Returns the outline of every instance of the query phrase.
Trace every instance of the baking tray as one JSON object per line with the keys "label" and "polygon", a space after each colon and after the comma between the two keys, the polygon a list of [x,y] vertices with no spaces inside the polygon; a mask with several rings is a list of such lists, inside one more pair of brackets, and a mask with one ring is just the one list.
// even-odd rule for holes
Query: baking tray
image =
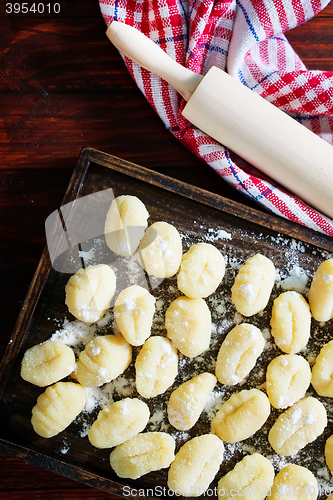
{"label": "baking tray", "polygon": [[[333,256],[333,240],[293,223],[245,206],[217,195],[92,149],[84,148],[81,153],[63,201],[62,207],[77,207],[80,199],[90,194],[113,192],[115,196],[126,194],[136,195],[144,202],[150,214],[149,224],[161,220],[172,223],[181,234],[184,252],[194,243],[204,241],[212,243],[226,256],[226,274],[217,291],[206,300],[211,310],[213,323],[211,347],[202,355],[192,359],[180,356],[179,373],[173,386],[163,395],[146,400],[151,410],[151,417],[146,430],[162,430],[171,433],[176,441],[176,449],[193,436],[209,432],[212,417],[224,400],[233,392],[254,387],[264,388],[266,366],[270,360],[281,353],[270,336],[269,319],[273,300],[281,291],[295,289],[306,295],[313,274],[320,262]],[[82,255],[89,258],[89,264],[105,262],[118,267],[117,272],[124,273],[123,286],[143,279],[157,299],[158,308],[151,333],[165,335],[163,316],[167,306],[179,293],[175,278],[159,281],[151,279],[128,264],[120,271],[119,262],[105,246],[102,233],[82,242],[75,255],[71,253],[58,265],[50,259],[48,249],[44,251],[28,292],[0,368],[0,452],[12,456],[121,497],[140,492],[148,498],[170,497],[173,493],[167,490],[167,469],[150,473],[135,481],[118,478],[109,465],[110,450],[100,450],[93,447],[86,436],[87,430],[106,400],[94,395],[93,402],[65,431],[50,439],[44,439],[35,434],[30,423],[31,411],[39,394],[45,390],[21,380],[20,365],[26,349],[47,339],[56,332],[61,333],[74,322],[64,303],[64,287],[74,267],[64,268],[65,262],[72,262],[79,268]],[[241,385],[229,388],[218,383],[196,425],[188,432],[178,432],[168,424],[165,412],[166,403],[172,390],[182,382],[203,371],[214,372],[214,364],[219,347],[227,332],[242,320],[250,321],[262,330],[266,338],[266,346],[254,369]],[[323,452],[325,441],[333,431],[330,399],[316,396],[311,386],[308,393],[314,395],[324,403],[328,413],[328,426],[319,438],[292,457],[278,457],[267,442],[267,433],[280,412],[273,409],[265,425],[252,437],[243,442],[225,446],[224,460],[216,477],[205,497],[216,498],[217,480],[233,467],[245,454],[258,451],[271,459],[277,471],[288,463],[296,463],[310,469],[317,477],[323,499],[330,491],[331,476],[324,462]],[[268,305],[264,312],[246,319],[237,314],[230,300],[230,289],[239,266],[249,257],[259,251],[271,258],[277,268],[277,279]],[[307,347],[302,353],[312,364],[322,345],[331,338],[333,323],[319,324],[313,319],[311,337]],[[123,375],[103,392],[112,402],[129,395],[137,396],[134,383],[135,375],[132,362]],[[102,197],[100,203],[91,206],[91,215],[96,210],[103,221],[110,202]],[[99,332],[110,332],[114,325],[111,310],[99,327]],[[60,248],[64,241],[64,232],[54,231],[52,238]],[[134,360],[139,348],[133,348]]]}

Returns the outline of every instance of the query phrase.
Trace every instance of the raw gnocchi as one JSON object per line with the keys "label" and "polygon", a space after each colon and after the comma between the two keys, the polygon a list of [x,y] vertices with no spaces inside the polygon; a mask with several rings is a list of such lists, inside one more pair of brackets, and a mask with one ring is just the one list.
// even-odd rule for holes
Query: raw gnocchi
{"label": "raw gnocchi", "polygon": [[176,454],[175,459],[171,464],[168,475],[168,487],[178,495],[189,497],[196,497],[204,494],[215,477],[223,460],[224,448],[223,442],[216,436],[209,434],[205,434],[193,438],[185,443]]}
{"label": "raw gnocchi", "polygon": [[239,383],[249,374],[263,350],[265,345],[265,340],[259,328],[253,325],[247,323],[243,323],[234,327],[227,335],[221,346],[217,357],[215,373],[220,383],[231,386]]}
{"label": "raw gnocchi", "polygon": [[330,320],[333,316],[333,257],[321,263],[314,274],[310,287],[308,295],[308,299],[313,317],[318,321],[323,322]]}
{"label": "raw gnocchi", "polygon": [[223,278],[225,271],[225,264],[224,257],[217,248],[210,244],[206,243],[199,243],[191,246],[187,252],[183,254],[177,280],[178,287],[182,293],[191,298],[205,298],[212,294],[216,289]]}
{"label": "raw gnocchi", "polygon": [[273,425],[268,435],[269,442],[276,453],[283,456],[289,456],[293,455],[298,451],[316,439],[324,430],[327,424],[327,417],[324,405],[318,399],[311,397],[307,397],[296,403],[279,416]]}
{"label": "raw gnocchi", "polygon": [[148,432],[139,434],[129,439],[125,442],[119,445],[111,452],[110,459],[111,466],[119,477],[124,478],[136,479],[150,472],[162,469],[168,467],[175,458],[175,441],[169,434],[162,432]]}
{"label": "raw gnocchi", "polygon": [[254,315],[265,309],[269,299],[275,280],[275,267],[272,261],[268,258],[261,254],[256,254],[248,259],[240,268],[231,290],[232,294],[232,300],[238,312],[247,317]]}
{"label": "raw gnocchi", "polygon": [[137,285],[133,285],[121,291],[116,299],[114,309],[114,315],[120,331],[129,344],[136,346],[142,345],[150,335],[155,309],[155,297],[148,292],[145,288]]}
{"label": "raw gnocchi", "polygon": [[69,279],[66,285],[65,290],[66,295],[65,302],[70,313],[76,318],[81,321],[89,323],[93,323],[102,318],[109,307],[115,292],[116,286],[116,277],[113,270],[107,265],[99,264],[100,265],[90,266],[84,269],[80,269],[73,275]]}
{"label": "raw gnocchi", "polygon": [[177,350],[167,338],[159,336],[153,336],[148,338],[138,354],[135,362],[136,374],[136,387],[139,394],[146,398],[151,398],[163,393],[173,384],[178,372],[178,357]]}
{"label": "raw gnocchi", "polygon": [[220,479],[218,483],[218,500],[243,499],[263,500],[267,495],[273,483],[274,477],[274,468],[270,461],[262,455],[258,453],[254,453],[244,457],[234,468]]}
{"label": "raw gnocchi", "polygon": [[161,221],[155,223],[148,227],[140,243],[138,250],[139,258],[139,262],[143,268],[148,274],[158,278],[168,278],[174,276],[177,272],[180,266],[182,255],[182,244],[180,235],[175,227],[168,223]]}
{"label": "raw gnocchi", "polygon": [[47,387],[45,391],[38,397],[36,405],[33,407],[32,412],[31,422],[35,432],[39,435],[45,438],[50,438],[58,434],[68,427],[81,412],[85,406],[86,391],[81,385],[71,382],[58,382],[51,386]]}
{"label": "raw gnocchi", "polygon": [[88,438],[91,444],[98,448],[110,448],[118,445],[131,438],[137,434],[143,431],[147,424],[150,416],[150,412],[146,403],[136,398],[126,398],[107,406],[99,412],[97,419],[93,423],[88,432]]}
{"label": "raw gnocchi", "polygon": [[313,387],[317,393],[319,395],[327,397],[333,397],[333,340],[324,345],[321,349],[312,368],[312,378],[311,382]]}
{"label": "raw gnocchi", "polygon": [[266,390],[270,403],[274,408],[283,409],[292,405],[304,397],[311,381],[311,371],[309,363],[301,356],[294,354],[288,355],[281,355],[273,359],[268,365],[266,375]]}
{"label": "raw gnocchi", "polygon": [[183,383],[172,392],[167,407],[167,411],[169,422],[178,430],[188,430],[194,426],[198,419],[216,383],[216,377],[208,372],[205,372]]}
{"label": "raw gnocchi", "polygon": [[41,387],[50,385],[68,376],[74,371],[75,365],[75,356],[73,350],[61,342],[49,340],[29,348],[24,354],[21,366],[21,376],[24,380]]}
{"label": "raw gnocchi", "polygon": [[147,221],[149,214],[144,204],[136,196],[128,195],[121,195],[113,200],[107,214],[105,224],[105,238],[107,246],[115,253],[120,256],[129,257],[136,251],[147,227]]}
{"label": "raw gnocchi", "polygon": [[318,484],[316,479],[312,472],[302,466],[291,464],[280,470],[274,479],[274,481],[270,493],[266,500],[315,500],[318,495]]}
{"label": "raw gnocchi", "polygon": [[311,315],[309,306],[303,296],[297,292],[293,291],[282,292],[275,300],[273,304],[270,323],[272,335],[277,346],[284,352],[288,354],[295,354],[305,347],[310,337]]}
{"label": "raw gnocchi", "polygon": [[324,453],[326,465],[327,465],[331,473],[333,473],[333,435],[331,435],[331,436],[327,438],[325,445]]}
{"label": "raw gnocchi", "polygon": [[91,341],[87,345],[84,350],[80,353],[75,372],[77,380],[85,387],[89,387],[100,386],[114,379],[124,372],[130,363],[132,358],[132,349],[129,343],[125,340],[123,336],[119,335],[113,335],[97,336]]}
{"label": "raw gnocchi", "polygon": [[266,395],[262,391],[255,389],[243,390],[238,393],[234,393],[222,406],[215,416],[212,422],[212,431],[216,434],[224,441],[228,443],[233,443],[241,441],[251,436],[263,426],[270,414],[270,404]]}
{"label": "raw gnocchi", "polygon": [[209,348],[211,337],[211,314],[206,302],[202,299],[193,299],[185,296],[181,296],[171,302],[165,314],[165,325],[168,337],[179,351],[186,356],[191,357],[197,356]]}

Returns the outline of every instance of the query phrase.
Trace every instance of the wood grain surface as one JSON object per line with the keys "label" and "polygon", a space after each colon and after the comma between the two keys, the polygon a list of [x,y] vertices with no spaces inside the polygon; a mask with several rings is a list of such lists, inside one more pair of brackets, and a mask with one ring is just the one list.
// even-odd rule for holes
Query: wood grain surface
{"label": "wood grain surface", "polygon": [[[0,147],[1,151],[0,174],[0,264],[1,289],[0,314],[2,323],[0,330],[0,358],[3,356],[27,291],[45,245],[44,223],[47,216],[59,207],[81,149],[86,146],[98,149],[243,203],[251,208],[258,206],[233,190],[209,168],[178,143],[147,103],[127,72],[122,60],[105,36],[105,25],[100,13],[97,0],[60,0],[61,10],[60,15],[6,15],[4,2],[0,4]],[[0,500],[43,499],[113,499],[110,495],[13,458],[9,455],[0,455]],[[309,69],[333,70],[333,6],[332,1],[317,17],[285,34]]]}

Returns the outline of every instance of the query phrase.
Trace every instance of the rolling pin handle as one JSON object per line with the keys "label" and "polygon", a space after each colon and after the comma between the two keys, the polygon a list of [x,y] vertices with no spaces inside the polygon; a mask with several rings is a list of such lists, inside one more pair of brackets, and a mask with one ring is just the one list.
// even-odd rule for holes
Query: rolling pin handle
{"label": "rolling pin handle", "polygon": [[196,74],[175,61],[162,49],[145,35],[133,27],[117,21],[112,21],[105,33],[114,46],[124,55],[142,67],[162,78],[178,91],[187,102],[204,76]]}

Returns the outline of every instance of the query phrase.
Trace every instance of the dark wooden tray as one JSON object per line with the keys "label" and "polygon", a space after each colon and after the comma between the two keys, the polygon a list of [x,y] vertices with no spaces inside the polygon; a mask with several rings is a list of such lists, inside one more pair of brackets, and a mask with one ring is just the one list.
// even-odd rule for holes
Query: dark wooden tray
{"label": "dark wooden tray", "polygon": [[[265,352],[241,388],[261,387],[265,380],[265,367],[272,358],[281,353],[269,337],[269,318],[273,299],[284,289],[300,284],[304,294],[319,263],[333,254],[333,239],[282,219],[244,206],[216,195],[95,150],[87,148],[82,150],[63,201],[65,205],[82,197],[111,188],[116,196],[123,194],[136,194],[145,204],[150,214],[149,224],[161,219],[174,224],[183,237],[184,251],[192,244],[199,241],[208,241],[217,246],[226,257],[226,275],[217,292],[207,300],[215,326],[211,347],[205,355],[193,360],[183,358],[175,385],[201,371],[213,371],[215,357],[223,337],[239,320],[230,301],[230,289],[238,266],[254,253],[261,252],[273,260],[279,274],[271,299],[264,313],[255,316],[250,320],[263,330],[268,340]],[[56,271],[51,265],[48,250],[45,248],[18,319],[9,345],[0,368],[0,452],[10,455],[119,496],[124,496],[124,487],[144,491],[147,498],[170,497],[166,489],[167,470],[151,473],[135,481],[122,480],[115,475],[109,464],[109,450],[99,450],[92,447],[87,438],[80,435],[84,426],[89,425],[96,416],[97,410],[79,417],[65,431],[51,439],[40,438],[32,429],[30,421],[31,411],[38,396],[43,390],[22,380],[20,376],[20,363],[26,349],[49,338],[62,324],[65,319],[73,320],[64,303],[64,288],[70,273]],[[332,432],[328,427],[320,438],[293,457],[281,460],[275,455],[267,442],[267,433],[278,413],[274,410],[265,425],[255,436],[238,445],[226,445],[225,459],[210,492],[216,487],[218,478],[232,468],[244,454],[256,450],[271,457],[277,471],[284,463],[294,462],[307,467],[319,478],[322,487],[326,485],[329,474],[324,462],[323,453],[324,442]],[[195,435],[210,431],[211,408],[204,411],[197,424],[187,433],[175,432],[165,420],[148,424],[147,430],[158,430],[158,426],[174,434],[178,448],[185,440]],[[322,326],[313,320],[311,341],[303,354],[312,362],[321,347],[331,337],[332,321]],[[152,292],[160,301],[161,315],[173,297],[179,295],[174,278],[157,285]],[[153,415],[155,411],[163,412],[171,389],[162,396],[147,401]],[[214,395],[217,404],[240,386],[229,390],[218,383]],[[133,362],[123,375],[128,378],[131,394],[135,395]],[[105,258],[113,260],[108,252],[95,256],[98,262]],[[153,333],[164,334],[163,325],[160,321]],[[327,399],[321,398],[326,407],[331,421],[332,416]],[[108,205],[101,203],[99,210],[106,211]],[[123,396],[119,393],[114,393],[114,400]]]}

